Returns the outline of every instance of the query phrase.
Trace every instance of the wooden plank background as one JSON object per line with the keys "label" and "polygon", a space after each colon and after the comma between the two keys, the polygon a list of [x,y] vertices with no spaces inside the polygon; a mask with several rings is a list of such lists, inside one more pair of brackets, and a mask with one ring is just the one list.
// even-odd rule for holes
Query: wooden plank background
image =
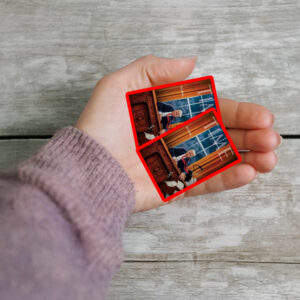
{"label": "wooden plank background", "polygon": [[0,169],[7,170],[33,154],[60,127],[74,124],[98,79],[102,76],[128,63],[138,57],[150,53],[167,57],[198,55],[198,64],[191,77],[214,75],[219,96],[264,104],[275,113],[276,127],[285,138],[282,147],[278,150],[279,164],[271,174],[262,175],[250,185],[233,191],[183,200],[148,212],[133,215],[129,220],[124,235],[125,262],[112,283],[108,299],[300,299],[300,147],[299,70],[300,2],[296,0],[255,0],[251,1],[231,0],[164,0],[142,1],[50,0],[0,0]]}

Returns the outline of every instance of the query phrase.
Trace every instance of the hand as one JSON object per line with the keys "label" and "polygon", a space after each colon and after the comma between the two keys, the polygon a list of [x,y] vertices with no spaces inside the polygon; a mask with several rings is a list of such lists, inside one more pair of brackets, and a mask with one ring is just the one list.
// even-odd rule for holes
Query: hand
{"label": "hand", "polygon": [[181,173],[179,176],[179,179],[184,182],[186,177],[185,173]]}
{"label": "hand", "polygon": [[[136,153],[134,140],[125,96],[125,92],[183,80],[193,71],[196,60],[195,58],[168,59],[151,56],[147,56],[139,59],[125,67],[103,78],[98,82],[90,99],[78,121],[76,127],[85,132],[103,146],[119,161],[135,184],[136,196],[136,204],[135,211],[144,211],[165,204],[161,199]],[[269,172],[275,167],[277,160],[274,150],[280,143],[281,139],[278,133],[272,128],[273,116],[269,110],[262,106],[255,104],[239,102],[220,98],[220,109],[224,125],[229,128],[229,133],[238,149],[251,151],[242,154],[242,162],[213,177],[176,198],[179,199],[185,196],[201,195],[236,188],[249,183],[255,178],[258,172]]]}

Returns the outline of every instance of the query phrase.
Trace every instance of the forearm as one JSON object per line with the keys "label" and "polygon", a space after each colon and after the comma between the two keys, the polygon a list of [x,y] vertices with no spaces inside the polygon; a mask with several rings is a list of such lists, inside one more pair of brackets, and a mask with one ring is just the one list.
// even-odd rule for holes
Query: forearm
{"label": "forearm", "polygon": [[0,273],[0,293],[1,299],[61,299],[99,299],[100,295],[104,296],[111,278],[123,259],[121,240],[121,234],[126,220],[134,208],[134,193],[133,184],[115,159],[94,141],[78,130],[70,127],[58,132],[39,153],[19,166],[18,170],[10,176],[3,176],[0,185],[1,192],[0,223]]}

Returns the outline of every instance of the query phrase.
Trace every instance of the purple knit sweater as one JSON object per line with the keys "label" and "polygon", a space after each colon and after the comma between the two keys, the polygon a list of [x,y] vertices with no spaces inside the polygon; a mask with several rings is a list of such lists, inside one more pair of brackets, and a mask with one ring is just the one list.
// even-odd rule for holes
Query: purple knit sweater
{"label": "purple knit sweater", "polygon": [[68,127],[58,132],[35,156],[21,164],[13,173],[0,175],[0,300],[41,300],[54,299],[73,300],[80,299],[89,300],[105,298],[110,281],[123,259],[121,236],[127,217],[132,213],[135,201],[134,185],[120,165],[106,150],[78,129]]}

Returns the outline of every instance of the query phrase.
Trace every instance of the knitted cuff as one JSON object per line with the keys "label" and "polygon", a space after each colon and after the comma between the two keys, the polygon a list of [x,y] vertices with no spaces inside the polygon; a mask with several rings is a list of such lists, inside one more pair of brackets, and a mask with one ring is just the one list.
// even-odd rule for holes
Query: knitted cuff
{"label": "knitted cuff", "polygon": [[101,266],[102,271],[112,276],[117,267],[119,267],[123,259],[121,236],[127,217],[133,212],[135,201],[134,185],[120,164],[100,145],[84,133],[73,127],[68,127],[57,132],[51,140],[34,156],[20,165],[18,169],[18,176],[21,180],[39,188],[49,195],[51,199],[60,207],[80,238],[91,267]]}

